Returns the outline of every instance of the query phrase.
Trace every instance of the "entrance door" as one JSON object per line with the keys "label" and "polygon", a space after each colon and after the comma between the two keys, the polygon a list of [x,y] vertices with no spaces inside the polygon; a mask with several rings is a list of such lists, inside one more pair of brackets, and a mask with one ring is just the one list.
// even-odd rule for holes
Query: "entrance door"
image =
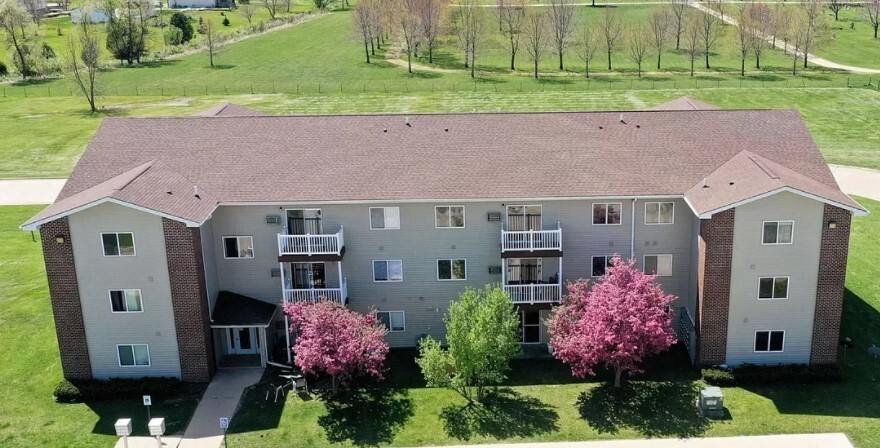
{"label": "entrance door", "polygon": [[288,234],[293,235],[322,235],[322,221],[320,209],[291,209],[287,211],[287,222]]}
{"label": "entrance door", "polygon": [[534,344],[542,342],[541,335],[541,318],[539,310],[531,310],[527,311],[523,310],[521,314],[520,330],[521,340],[522,344]]}
{"label": "entrance door", "polygon": [[292,289],[319,289],[326,288],[325,266],[323,262],[316,262],[312,263],[291,263],[292,279]]}
{"label": "entrance door", "polygon": [[227,328],[227,348],[228,354],[255,354],[259,353],[259,341],[256,328]]}

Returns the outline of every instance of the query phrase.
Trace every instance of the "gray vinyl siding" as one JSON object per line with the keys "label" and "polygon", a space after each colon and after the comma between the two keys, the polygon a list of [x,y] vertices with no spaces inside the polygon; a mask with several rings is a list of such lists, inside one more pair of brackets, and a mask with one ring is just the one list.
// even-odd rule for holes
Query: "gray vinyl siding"
{"label": "gray vinyl siding", "polygon": [[[643,267],[644,255],[662,255],[669,254],[673,255],[672,268],[672,276],[657,277],[657,281],[667,294],[674,294],[678,299],[671,304],[676,307],[690,305],[696,301],[691,299],[692,272],[697,268],[691,262],[696,244],[693,232],[694,220],[695,216],[684,200],[680,199],[652,200],[638,200],[636,204],[635,257],[638,266]],[[674,202],[674,224],[659,224],[649,225],[645,224],[645,202]]]}
{"label": "gray vinyl siding", "polygon": [[[89,354],[94,378],[102,379],[117,377],[168,376],[180,377],[179,357],[174,318],[171,303],[171,294],[161,218],[123,206],[107,203],[70,215],[69,221]],[[102,232],[130,232],[134,234],[136,255],[132,257],[104,257],[100,236]],[[111,313],[109,289],[141,289],[144,312],[140,313]],[[119,367],[116,344],[149,344],[151,363],[150,367]]]}
{"label": "gray vinyl siding", "polygon": [[[734,365],[743,363],[766,364],[789,363],[809,363],[811,348],[823,214],[823,204],[791,193],[780,193],[736,208],[735,216],[728,333],[727,364]],[[793,245],[761,245],[763,221],[794,220]],[[758,277],[789,276],[789,298],[782,300],[757,300]],[[784,352],[754,353],[755,331],[780,330],[785,330]]]}
{"label": "gray vinyl siding", "polygon": [[216,253],[214,242],[215,240],[213,230],[213,220],[209,219],[200,228],[202,250],[205,274],[206,289],[211,310],[213,310],[219,290],[217,271]]}
{"label": "gray vinyl siding", "polygon": [[[324,233],[335,233],[343,225],[346,253],[342,262],[342,272],[348,283],[349,307],[361,313],[373,308],[385,311],[405,311],[406,331],[387,335],[391,346],[413,346],[420,335],[427,334],[442,339],[446,330],[442,320],[451,300],[456,298],[466,287],[480,288],[489,283],[501,283],[502,274],[489,274],[489,266],[503,266],[500,252],[501,223],[488,221],[488,212],[499,212],[506,216],[506,205],[542,205],[543,229],[555,229],[558,221],[562,224],[563,243],[562,280],[566,282],[589,277],[593,255],[619,254],[625,258],[630,257],[632,200],[593,200],[536,201],[504,204],[496,202],[377,204],[344,204],[310,205],[306,208],[321,208]],[[249,206],[221,206],[215,212],[212,220],[219,289],[232,291],[274,303],[281,298],[281,279],[270,276],[271,269],[278,268],[277,236],[283,226],[265,224],[266,215],[285,215],[286,206]],[[676,220],[673,225],[645,226],[643,222],[644,205],[640,199],[636,208],[636,254],[640,267],[642,254],[670,253],[674,255],[674,276],[659,280],[669,292],[683,298],[688,296],[691,275],[690,266],[693,215],[682,200],[676,200]],[[247,235],[254,237],[255,259],[227,260],[222,257],[222,236]],[[399,206],[401,228],[392,230],[370,230],[369,207]],[[622,206],[622,225],[592,226],[592,202],[621,202]],[[465,228],[435,228],[434,209],[435,205],[465,205]],[[403,260],[403,282],[373,282],[372,260]],[[467,281],[437,281],[437,259],[467,259]],[[559,258],[543,258],[542,275],[546,279],[558,272]],[[336,287],[339,263],[326,262],[327,287]],[[638,247],[647,240],[649,249]]]}

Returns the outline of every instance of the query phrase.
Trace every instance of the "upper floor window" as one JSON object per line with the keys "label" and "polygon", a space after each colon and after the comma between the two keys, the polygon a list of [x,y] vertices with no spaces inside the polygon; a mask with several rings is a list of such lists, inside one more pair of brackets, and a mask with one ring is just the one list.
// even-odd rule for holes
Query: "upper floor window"
{"label": "upper floor window", "polygon": [[147,367],[151,365],[149,347],[147,344],[127,344],[123,345],[117,345],[118,359],[120,367]]}
{"label": "upper floor window", "polygon": [[789,277],[761,277],[759,280],[759,288],[758,299],[787,299],[788,295]]}
{"label": "upper floor window", "polygon": [[645,202],[645,224],[673,224],[674,220],[674,202]]}
{"label": "upper floor window", "polygon": [[377,317],[385,326],[389,332],[401,332],[405,331],[405,315],[404,311],[377,311]]}
{"label": "upper floor window", "polygon": [[648,274],[660,276],[672,276],[672,265],[673,257],[670,253],[665,255],[644,255],[644,272]]}
{"label": "upper floor window", "polygon": [[245,259],[254,258],[254,251],[253,238],[250,236],[223,236],[224,248],[224,257],[228,259]]}
{"label": "upper floor window", "polygon": [[755,334],[754,352],[784,352],[784,341],[785,331],[757,331]]}
{"label": "upper floor window", "polygon": [[612,225],[621,224],[621,217],[622,203],[592,203],[593,211],[593,225]]}
{"label": "upper floor window", "polygon": [[614,257],[609,255],[610,256],[592,256],[592,269],[591,276],[596,277],[600,277],[605,275],[607,269],[611,267],[611,261]]}
{"label": "upper floor window", "polygon": [[403,282],[402,260],[373,260],[373,266],[374,282]]}
{"label": "upper floor window", "polygon": [[465,217],[464,206],[435,206],[435,228],[465,228]]}
{"label": "upper floor window", "polygon": [[400,216],[399,207],[372,207],[369,209],[370,213],[370,223],[371,229],[400,229]]}
{"label": "upper floor window", "polygon": [[135,247],[133,237],[133,233],[127,233],[116,232],[112,233],[102,233],[101,236],[104,256],[135,256]]}
{"label": "upper floor window", "polygon": [[791,244],[793,240],[793,221],[764,221],[763,226],[762,244],[768,245],[783,244]]}
{"label": "upper floor window", "polygon": [[466,280],[466,260],[462,259],[448,259],[444,260],[438,260],[438,280]]}
{"label": "upper floor window", "polygon": [[137,289],[126,289],[124,290],[110,290],[109,292],[112,312],[116,313],[137,312],[142,312],[143,310],[141,294],[141,290]]}

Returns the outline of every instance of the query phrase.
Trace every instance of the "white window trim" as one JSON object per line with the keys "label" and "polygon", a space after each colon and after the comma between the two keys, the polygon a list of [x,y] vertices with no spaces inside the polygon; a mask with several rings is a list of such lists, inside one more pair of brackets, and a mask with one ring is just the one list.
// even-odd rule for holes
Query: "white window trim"
{"label": "white window trim", "polygon": [[[370,230],[398,230],[401,228],[400,217],[400,206],[379,206],[377,207],[369,207],[368,214],[368,218]],[[372,209],[383,209],[383,221],[387,221],[387,217],[385,215],[385,209],[396,208],[398,211],[398,227],[387,227],[377,228],[373,227],[372,220]]]}
{"label": "white window trim", "polygon": [[[766,246],[785,245],[792,245],[794,240],[795,220],[768,220],[762,221],[761,232],[761,244]],[[776,243],[764,243],[764,228],[767,223],[791,223],[791,241],[787,243],[779,243],[779,229],[777,225],[777,233],[776,237],[777,241]]]}
{"label": "white window trim", "polygon": [[[440,229],[444,230],[453,229],[464,229],[466,226],[466,211],[464,205],[435,205],[434,208],[434,213],[435,229]],[[447,226],[443,227],[437,226],[437,208],[441,207],[451,208],[458,207],[462,208],[462,226]]]}
{"label": "white window trim", "polygon": [[[404,281],[404,273],[402,260],[398,259],[378,259],[371,261],[371,275],[373,282],[380,283],[400,283]],[[376,280],[375,271],[375,262],[384,262],[399,262],[401,265],[401,280]],[[386,277],[388,273],[386,270]]]}
{"label": "white window trim", "polygon": [[[102,253],[104,257],[133,257],[137,255],[137,249],[136,251],[137,244],[135,240],[134,232],[130,231],[110,231],[106,232],[99,232],[99,239],[102,249]],[[115,255],[107,255],[104,245],[103,236],[106,234],[115,234],[117,241],[117,248],[119,248],[119,234],[131,234],[132,238],[132,243],[133,253],[129,255],[122,254],[120,249],[119,254]]]}
{"label": "white window trim", "polygon": [[[783,353],[785,349],[785,344],[786,334],[785,330],[756,330],[752,341],[753,353],[757,353],[761,354],[766,353]],[[757,333],[762,332],[768,332],[768,344],[767,346],[768,350],[764,350],[760,351],[755,349],[755,341],[757,337]],[[774,332],[780,332],[783,334],[782,349],[780,350],[770,350],[771,339]]]}
{"label": "white window trim", "polygon": [[[643,220],[645,225],[673,225],[675,222],[675,201],[649,201],[645,202],[644,211],[644,216]],[[668,203],[672,204],[672,221],[668,223],[659,222],[659,205],[658,206],[658,223],[651,223],[647,222],[647,215],[648,217],[647,208],[649,204],[660,204],[662,203]]]}
{"label": "white window trim", "polygon": [[[609,265],[610,259],[614,257],[614,255],[592,255],[590,261],[591,261],[590,266],[590,277],[593,278],[600,278],[607,274],[607,269],[611,266]],[[604,274],[600,276],[594,276],[593,273],[593,258],[604,257],[606,260],[605,264],[605,268],[606,274]]]}
{"label": "white window trim", "polygon": [[[674,258],[673,254],[644,254],[643,257],[643,261],[642,265],[643,271],[646,266],[646,258],[649,256],[656,257],[663,257],[668,256],[670,259],[670,273],[667,275],[655,274],[651,274],[644,272],[649,275],[654,275],[658,277],[669,277],[673,276],[674,262]],[[659,258],[658,259],[658,268],[659,266]]]}
{"label": "white window trim", "polygon": [[[790,276],[760,276],[757,281],[758,287],[756,296],[758,300],[765,301],[788,300],[790,296],[790,287],[791,283]],[[775,292],[775,284],[778,278],[786,278],[786,297],[774,297],[764,298],[760,297],[760,285],[762,279],[773,279],[773,289]]]}
{"label": "white window trim", "polygon": [[[150,349],[149,344],[143,344],[129,343],[127,344],[116,344],[116,350],[118,365],[121,368],[142,368],[151,367],[152,363]],[[119,355],[119,346],[128,346],[132,347],[132,354],[134,360],[134,346],[145,346],[147,349],[147,355],[148,365],[137,365],[136,363],[132,365],[121,365],[121,358]]]}
{"label": "white window trim", "polygon": [[[108,289],[108,296],[110,301],[111,309],[111,313],[116,314],[132,314],[143,313],[144,311],[143,297],[142,290],[137,288],[119,288],[115,289]],[[124,297],[127,291],[137,291],[140,299],[140,305],[141,309],[138,311],[113,311],[112,294],[113,291],[123,291]],[[125,301],[127,309],[127,300],[126,303]]]}
{"label": "white window trim", "polygon": [[[591,214],[590,218],[592,225],[599,226],[613,226],[622,225],[623,221],[623,208],[621,202],[592,202],[590,210]],[[596,224],[593,220],[593,215],[595,205],[606,205],[606,223],[600,224]],[[611,223],[612,224],[607,223],[608,211],[608,205],[616,205],[620,206],[620,222],[616,223],[617,224]]]}
{"label": "white window trim", "polygon": [[[444,282],[467,281],[467,260],[464,258],[459,258],[451,259],[446,258],[442,259],[437,259],[435,265],[437,269],[436,277],[438,281]],[[450,263],[454,261],[464,261],[465,265],[465,277],[460,279],[451,278],[449,279],[441,279],[439,276],[440,273],[439,264],[440,261],[450,261]],[[450,273],[452,273],[452,264],[450,264]]]}
{"label": "white window trim", "polygon": [[[248,260],[255,259],[256,255],[254,240],[252,235],[225,235],[221,237],[222,244],[222,248],[224,259],[231,260]],[[226,246],[225,240],[229,238],[235,238],[238,247],[238,251],[241,252],[240,245],[238,238],[251,238],[251,242],[253,254],[249,257],[228,257],[226,253]]]}
{"label": "white window trim", "polygon": [[[388,320],[389,324],[387,329],[388,333],[399,333],[406,332],[406,320],[405,311],[401,310],[392,310],[386,311],[381,310],[377,311],[377,315],[381,313],[387,313],[389,316]],[[403,330],[393,330],[391,326],[391,313],[400,313],[403,317]]]}

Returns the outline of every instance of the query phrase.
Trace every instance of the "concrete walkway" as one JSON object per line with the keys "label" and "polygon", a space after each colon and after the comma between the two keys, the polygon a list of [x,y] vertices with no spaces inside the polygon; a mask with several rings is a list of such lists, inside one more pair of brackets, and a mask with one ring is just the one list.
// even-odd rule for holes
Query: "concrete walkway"
{"label": "concrete walkway", "polygon": [[[880,74],[880,69],[875,69],[845,65],[833,62],[808,53],[808,62],[821,67],[847,71],[852,73],[861,74]],[[729,11],[723,15],[717,11],[695,1],[690,1],[689,4],[693,7],[708,14],[721,18],[725,22],[734,26],[738,26],[736,20],[731,17],[734,11]],[[784,42],[777,40],[775,46],[785,52],[789,52]],[[773,37],[765,35],[764,39],[772,44]]]}
{"label": "concrete walkway", "polygon": [[832,172],[841,189],[848,194],[861,196],[880,201],[880,170],[875,170],[864,168],[835,165],[831,165]]}
{"label": "concrete walkway", "polygon": [[0,205],[25,205],[48,204],[52,203],[60,192],[67,179],[4,179],[0,181]]}
{"label": "concrete walkway", "polygon": [[[219,425],[220,417],[226,417],[232,420],[244,390],[259,381],[263,375],[264,369],[260,368],[236,368],[219,370],[204,393],[183,436],[163,438],[163,448],[220,448],[223,441],[223,432]],[[129,448],[157,448],[156,439],[148,437],[130,437],[128,441]],[[123,448],[123,442],[121,438],[114,448]]]}
{"label": "concrete walkway", "polygon": [[707,438],[673,439],[624,440],[612,441],[576,442],[534,443],[447,446],[434,448],[854,448],[848,438],[842,433],[822,434],[779,435]]}

